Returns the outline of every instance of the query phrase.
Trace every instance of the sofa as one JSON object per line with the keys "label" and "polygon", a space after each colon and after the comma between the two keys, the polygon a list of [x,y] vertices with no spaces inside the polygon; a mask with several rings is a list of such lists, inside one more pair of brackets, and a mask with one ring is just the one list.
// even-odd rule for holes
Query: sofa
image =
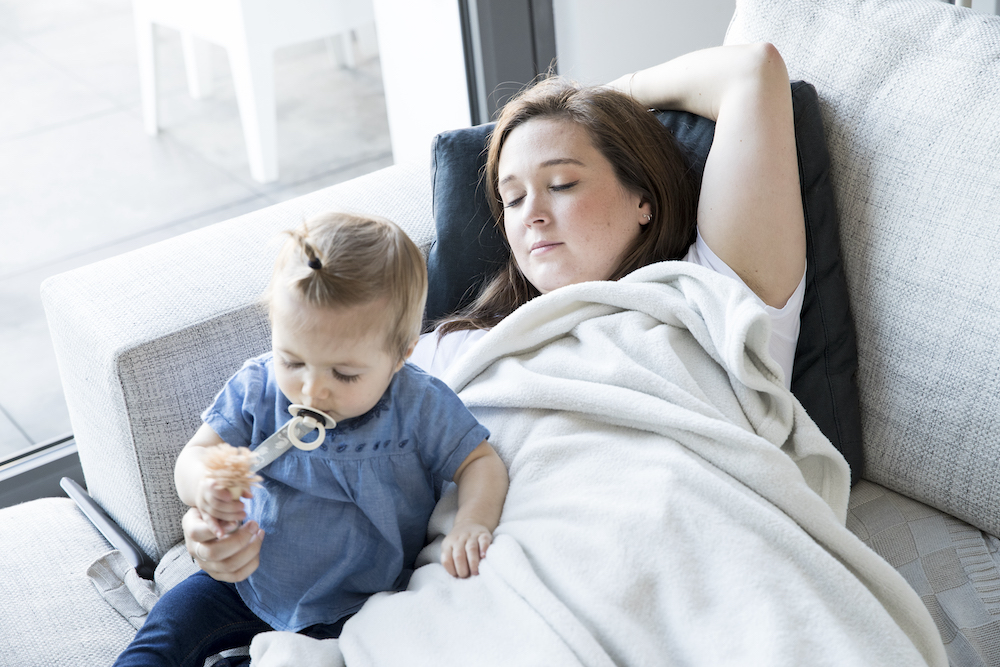
{"label": "sofa", "polygon": [[[852,327],[821,348],[812,365],[844,375],[825,354],[847,338],[854,360],[847,374],[856,405],[840,397],[819,423],[827,436],[857,432],[863,463],[855,461],[846,527],[898,572],[927,609],[951,665],[1000,665],[1000,441],[997,434],[1000,302],[995,295],[1000,275],[994,258],[1000,249],[1000,171],[994,169],[1000,141],[1000,19],[930,0],[738,0],[727,43],[771,41],[783,55],[791,78],[814,86],[829,155],[828,181],[839,239],[823,250],[838,259],[828,280],[843,282],[849,304],[826,300],[812,310],[821,328],[846,319]],[[2,592],[0,665],[109,665],[129,641],[157,596],[195,567],[179,543],[184,508],[174,491],[172,470],[176,454],[199,425],[199,414],[242,361],[269,349],[269,326],[257,298],[267,283],[279,232],[327,209],[365,211],[397,220],[434,262],[441,211],[451,205],[437,185],[448,169],[438,164],[402,164],[52,278],[43,285],[44,300],[89,495],[132,542],[111,544],[72,499],[47,498],[0,510]],[[811,664],[822,664],[823,647],[813,647]]]}

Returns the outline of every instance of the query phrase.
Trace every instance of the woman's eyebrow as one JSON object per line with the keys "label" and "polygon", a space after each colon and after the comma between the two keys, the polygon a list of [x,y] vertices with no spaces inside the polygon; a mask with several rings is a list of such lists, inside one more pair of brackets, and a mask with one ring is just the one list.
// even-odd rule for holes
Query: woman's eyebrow
{"label": "woman's eyebrow", "polygon": [[[562,158],[555,158],[542,162],[539,166],[543,168],[565,164],[572,164],[580,166],[586,166],[583,162],[574,158],[564,157]],[[512,174],[505,177],[499,181],[498,185],[502,185],[516,178],[513,174]]]}
{"label": "woman's eyebrow", "polygon": [[583,162],[575,158],[565,157],[561,158],[556,158],[545,161],[539,166],[543,167],[547,167],[565,164],[574,164],[580,166],[585,166]]}

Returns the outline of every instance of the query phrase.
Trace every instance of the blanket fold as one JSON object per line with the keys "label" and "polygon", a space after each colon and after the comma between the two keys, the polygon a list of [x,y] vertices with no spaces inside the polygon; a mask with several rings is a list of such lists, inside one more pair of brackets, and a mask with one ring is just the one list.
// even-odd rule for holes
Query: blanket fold
{"label": "blanket fold", "polygon": [[737,283],[690,263],[668,262],[645,267],[618,282],[579,283],[537,298],[507,318],[457,361],[446,380],[492,433],[491,442],[509,468],[510,487],[501,522],[478,577],[456,581],[433,563],[416,570],[408,591],[375,596],[346,625],[337,647],[348,666],[475,660],[478,664],[629,665],[695,664],[786,665],[947,665],[943,648],[931,616],[904,580],[844,527],[850,485],[847,464],[782,384],[781,371],[766,352],[771,323],[756,302]]}

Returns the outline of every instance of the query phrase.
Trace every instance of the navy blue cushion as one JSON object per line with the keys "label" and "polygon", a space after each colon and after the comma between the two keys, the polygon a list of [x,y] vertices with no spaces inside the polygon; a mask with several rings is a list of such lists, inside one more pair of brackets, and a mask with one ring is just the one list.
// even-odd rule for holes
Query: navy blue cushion
{"label": "navy blue cushion", "polygon": [[[816,90],[809,83],[792,82],[795,129],[807,238],[807,262],[806,289],[801,316],[801,326],[792,375],[791,389],[820,429],[844,455],[851,468],[852,484],[862,477],[863,466],[859,399],[856,385],[857,355],[855,333],[840,255],[839,229],[832,189],[828,176],[829,160]],[[433,209],[438,236],[429,254],[429,290],[425,322],[429,324],[471,302],[485,278],[505,262],[508,253],[491,216],[481,176],[485,168],[485,149],[492,123],[439,134],[432,147]],[[714,122],[682,111],[655,112],[682,146],[698,185],[714,135]]]}
{"label": "navy blue cushion", "polygon": [[428,256],[429,289],[425,313],[425,323],[430,324],[468,304],[476,295],[485,277],[502,265],[507,256],[506,246],[492,218],[481,178],[485,168],[487,139],[493,127],[492,123],[443,133],[435,137],[432,148],[432,202],[437,234]]}

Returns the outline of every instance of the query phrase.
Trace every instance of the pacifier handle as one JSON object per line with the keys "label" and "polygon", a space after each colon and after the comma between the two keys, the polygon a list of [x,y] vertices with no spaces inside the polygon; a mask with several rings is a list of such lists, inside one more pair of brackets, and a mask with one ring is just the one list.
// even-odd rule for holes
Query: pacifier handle
{"label": "pacifier handle", "polygon": [[[327,428],[332,429],[336,427],[336,421],[325,413],[314,408],[297,404],[291,404],[288,409],[292,417],[287,433],[289,439],[299,450],[311,451],[319,447],[325,439]],[[317,437],[313,441],[307,442],[301,440],[297,432],[299,424],[303,424],[311,429],[302,435],[310,433],[314,430],[318,431]]]}

